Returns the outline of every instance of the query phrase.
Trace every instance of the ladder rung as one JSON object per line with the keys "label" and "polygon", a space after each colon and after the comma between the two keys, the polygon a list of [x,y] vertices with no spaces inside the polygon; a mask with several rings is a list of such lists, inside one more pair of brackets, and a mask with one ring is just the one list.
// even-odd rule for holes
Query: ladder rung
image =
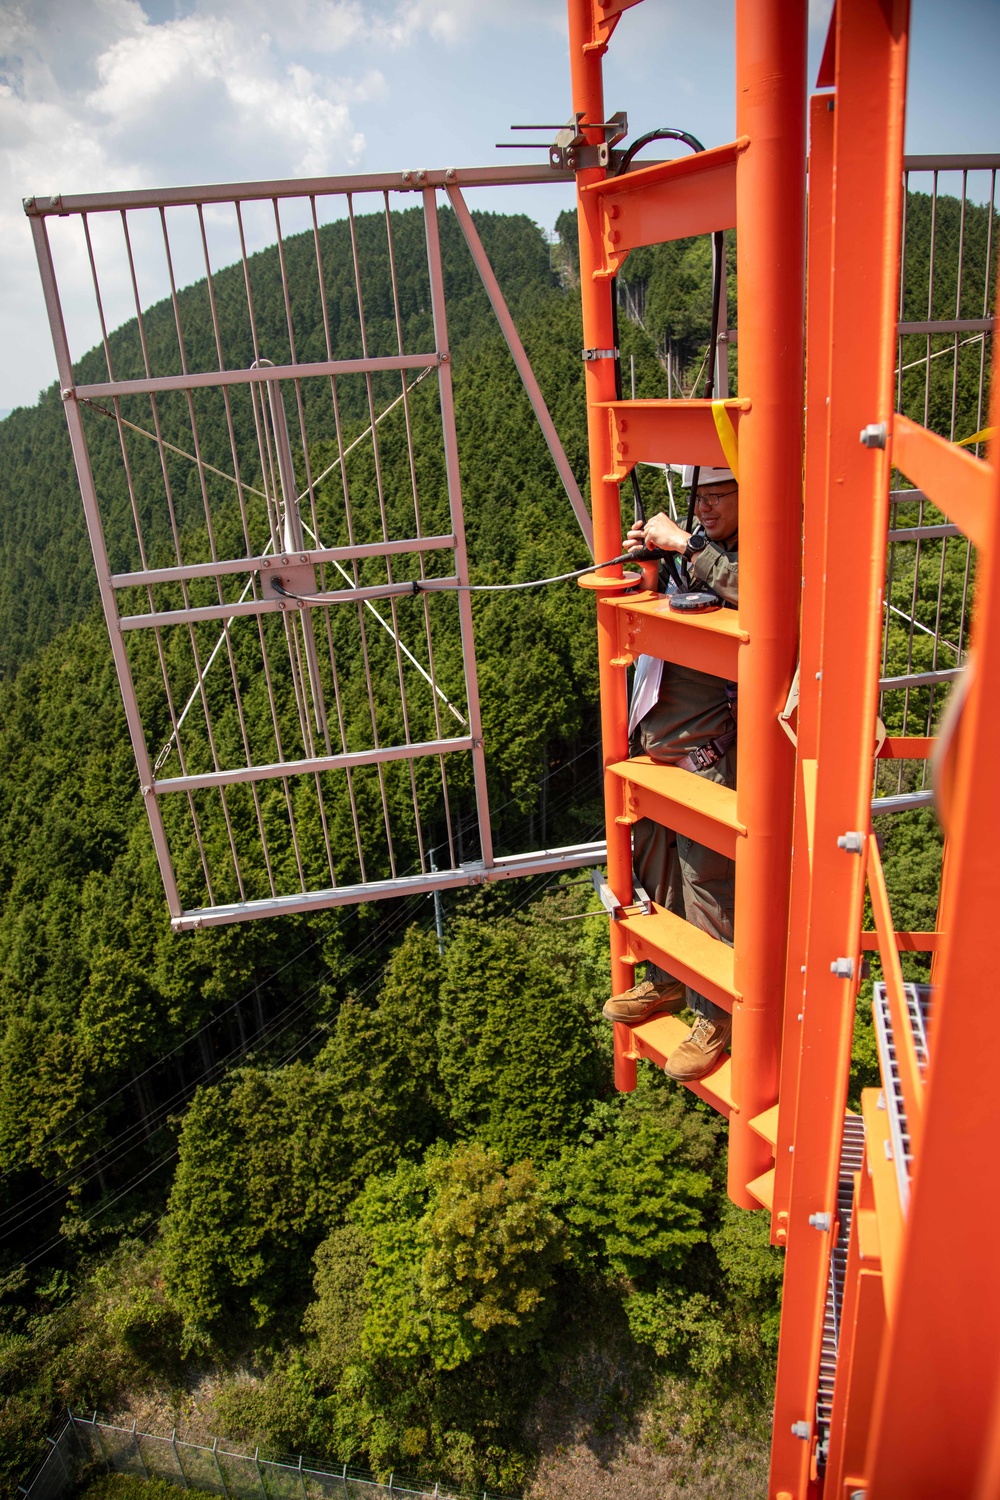
{"label": "ladder rung", "polygon": [[750,1128],[774,1148],[777,1142],[779,1105],[775,1105],[753,1118],[749,1122]]}
{"label": "ladder rung", "polygon": [[[635,1055],[662,1067],[672,1051],[690,1036],[690,1028],[675,1016],[659,1016],[630,1028]],[[730,1059],[727,1054],[708,1075],[684,1086],[728,1118],[732,1108]]]}
{"label": "ladder rung", "polygon": [[655,764],[649,757],[643,756],[609,766],[607,772],[621,779],[625,786],[625,805],[629,816],[647,817],[731,858],[735,858],[737,842],[747,831],[736,815],[736,791],[679,767]]}
{"label": "ladder rung", "polygon": [[619,924],[627,932],[630,945],[638,960],[650,960],[730,1012],[734,1000],[740,998],[734,983],[734,960],[732,948],[672,913],[656,905],[649,915],[627,916]]}
{"label": "ladder rung", "polygon": [[[665,463],[683,452],[686,461],[699,465],[725,467],[728,463],[715,422],[712,400],[641,399],[636,401],[593,402],[593,410],[602,410],[608,413],[613,472],[604,477],[610,482],[621,482],[637,462]],[[724,404],[737,435],[741,413],[750,406],[746,399],[737,397],[726,400]]]}
{"label": "ladder rung", "polygon": [[594,275],[600,277],[613,275],[631,248],[736,227],[736,162],[750,141],[743,136],[736,141],[706,151],[635,169],[620,177],[608,178],[581,189],[581,198],[596,197],[603,210],[602,265]]}
{"label": "ladder rung", "polygon": [[605,599],[601,602],[618,611],[619,637],[624,653],[634,658],[644,653],[730,680],[737,680],[739,646],[749,640],[749,635],[740,625],[738,610],[722,609],[703,614],[688,615],[671,610],[665,597],[646,596]]}
{"label": "ladder rung", "polygon": [[772,1168],[747,1184],[747,1191],[754,1197],[769,1211],[773,1211],[774,1195],[775,1168]]}

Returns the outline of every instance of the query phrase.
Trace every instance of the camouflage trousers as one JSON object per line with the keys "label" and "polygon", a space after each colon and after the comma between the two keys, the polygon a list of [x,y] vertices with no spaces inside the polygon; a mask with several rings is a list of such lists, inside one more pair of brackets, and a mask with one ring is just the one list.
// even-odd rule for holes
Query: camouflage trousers
{"label": "camouflage trousers", "polygon": [[[636,880],[656,903],[732,947],[735,880],[734,861],[651,820],[642,818],[633,826],[633,864]],[[735,786],[735,753],[732,749],[718,763],[701,774],[722,785]],[[688,986],[687,1001],[692,1010],[713,1020],[727,1019],[727,1012]],[[650,961],[646,965],[646,978],[658,982],[673,976]]]}

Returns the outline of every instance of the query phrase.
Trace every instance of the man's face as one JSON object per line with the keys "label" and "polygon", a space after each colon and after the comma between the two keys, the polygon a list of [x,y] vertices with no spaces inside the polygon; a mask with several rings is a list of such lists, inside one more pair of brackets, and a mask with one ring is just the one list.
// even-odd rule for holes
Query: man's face
{"label": "man's face", "polygon": [[736,534],[738,527],[738,487],[734,481],[729,480],[709,485],[699,485],[696,496],[696,514],[710,540],[718,542],[725,541]]}

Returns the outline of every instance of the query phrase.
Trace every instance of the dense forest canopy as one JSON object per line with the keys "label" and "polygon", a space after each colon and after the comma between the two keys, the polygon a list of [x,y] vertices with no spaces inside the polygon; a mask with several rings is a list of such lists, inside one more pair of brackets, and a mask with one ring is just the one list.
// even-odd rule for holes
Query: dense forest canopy
{"label": "dense forest canopy", "polygon": [[[178,1385],[216,1369],[218,1429],[266,1445],[512,1489],[524,1485],[538,1454],[537,1414],[569,1371],[599,1362],[598,1421],[614,1426],[666,1380],[681,1402],[663,1415],[658,1442],[699,1436],[718,1420],[751,1432],[767,1404],[782,1262],[768,1245],[766,1218],[726,1207],[722,1126],[708,1110],[647,1072],[633,1097],[611,1092],[608,1038],[596,1019],[606,983],[605,930],[584,881],[518,883],[447,897],[440,949],[426,898],[174,936],[169,927],[102,619],[57,390],[0,424],[0,1384],[0,1464],[11,1483],[30,1462],[59,1402],[110,1403],[145,1384]],[[475,606],[479,675],[497,844],[510,850],[597,836],[602,821],[592,603],[567,584],[528,595],[484,597]],[[587,562],[585,546],[451,213],[441,212],[468,543],[473,576],[501,581],[546,576]],[[587,474],[580,317],[573,281],[575,223],[563,223],[562,275],[551,270],[547,241],[526,217],[475,216],[578,480]],[[621,341],[641,395],[664,396],[667,343],[685,389],[695,383],[709,333],[707,240],[638,251],[626,264]],[[920,365],[923,340],[904,347],[901,402],[941,431],[963,437],[981,425],[980,344]],[[966,554],[941,542],[899,550],[889,600],[908,614],[937,610],[942,635],[961,640]],[[926,810],[888,828],[887,876],[899,926],[934,926],[939,838]],[[127,565],[129,500],[113,421],[87,413],[105,522]],[[903,315],[926,318],[930,207],[910,194]],[[958,205],[937,199],[934,316],[956,316]],[[400,213],[395,228],[409,338],[429,336],[416,266],[420,216]],[[276,360],[286,336],[275,252],[253,257],[255,308]],[[982,315],[970,288],[988,276],[989,212],[968,207],[961,316]],[[888,731],[921,733],[938,708],[920,689],[885,700]],[[886,675],[930,664],[939,648],[902,628],[888,636]],[[155,447],[135,437],[128,455],[154,531],[159,480]],[[172,368],[173,312],[161,304],[143,314],[154,363]],[[195,284],[178,299],[193,359],[206,332],[204,288]],[[333,321],[338,355],[358,352],[346,271]],[[135,323],[111,335],[115,374],[140,372]],[[205,397],[206,459],[224,465],[228,450],[219,410]],[[871,1080],[875,1060],[862,992],[854,1085]],[[310,460],[319,472],[334,440],[318,403],[310,418]],[[449,687],[460,680],[457,634],[443,629],[437,666]],[[387,731],[393,728],[392,660],[388,650],[374,662]],[[430,380],[413,394],[417,438],[438,421]],[[224,341],[249,364],[246,333],[221,297]],[[200,525],[183,464],[173,473],[190,536]],[[377,232],[358,219],[362,251],[371,237],[370,305],[378,306]],[[325,356],[307,316],[296,330],[299,358]],[[105,378],[104,354],[94,349],[79,362],[80,381]],[[184,410],[164,402],[165,436],[182,444]],[[324,229],[329,264],[347,264],[337,224]],[[372,498],[364,461],[352,473],[361,514]],[[151,692],[150,663],[137,648],[132,660],[140,691]],[[406,454],[387,428],[388,474]],[[659,479],[647,479],[651,507],[664,503]],[[307,262],[290,240],[289,276]]]}

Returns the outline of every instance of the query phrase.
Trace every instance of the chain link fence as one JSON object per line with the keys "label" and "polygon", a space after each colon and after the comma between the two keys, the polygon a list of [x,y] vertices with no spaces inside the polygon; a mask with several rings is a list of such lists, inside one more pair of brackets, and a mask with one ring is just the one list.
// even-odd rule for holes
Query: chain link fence
{"label": "chain link fence", "polygon": [[97,1417],[81,1418],[70,1412],[56,1436],[48,1439],[49,1450],[27,1485],[18,1488],[25,1500],[58,1500],[72,1493],[86,1470],[99,1464],[110,1472],[129,1473],[141,1479],[159,1479],[228,1500],[380,1500],[384,1497],[418,1497],[422,1500],[514,1500],[484,1491],[475,1492],[436,1485],[430,1491],[421,1482],[392,1474],[384,1483],[369,1472],[344,1465],[339,1469],[317,1466],[316,1460],[273,1460],[220,1448],[217,1439],[209,1446],[142,1432],[97,1421]]}

